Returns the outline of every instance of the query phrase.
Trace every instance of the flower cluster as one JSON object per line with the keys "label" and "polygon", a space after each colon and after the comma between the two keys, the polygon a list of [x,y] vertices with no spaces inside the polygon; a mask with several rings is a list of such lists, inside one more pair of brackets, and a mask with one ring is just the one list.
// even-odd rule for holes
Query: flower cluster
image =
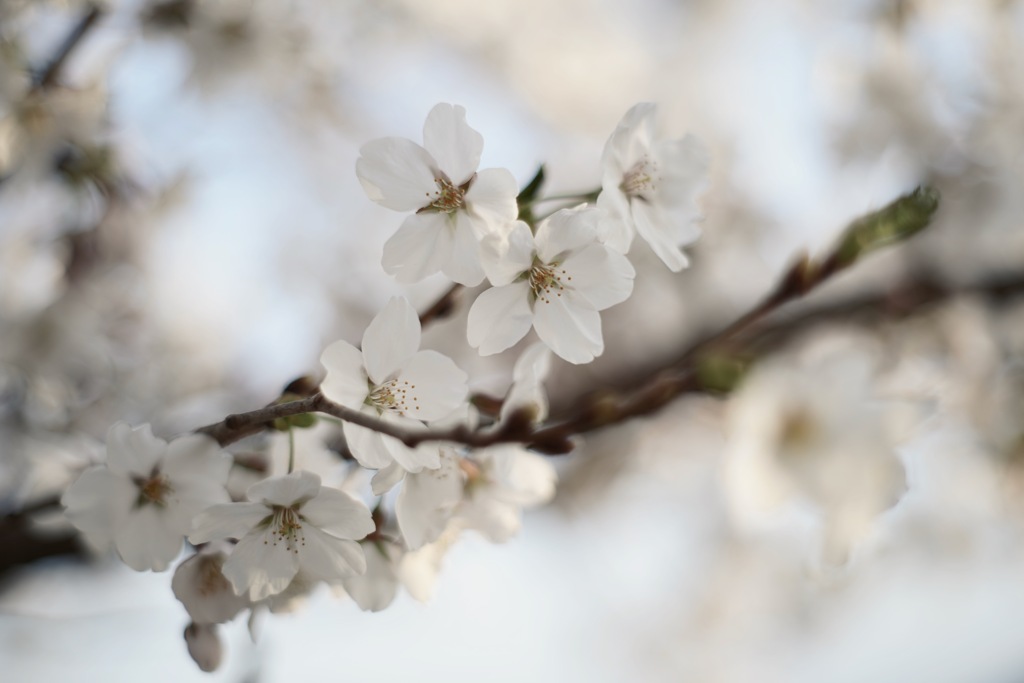
{"label": "flower cluster", "polygon": [[674,272],[688,264],[680,248],[698,237],[696,197],[706,182],[708,162],[705,148],[692,136],[677,141],[659,140],[654,133],[656,106],[642,103],[629,111],[609,139],[604,152],[602,187],[595,204],[561,209],[546,219],[530,223],[517,219],[517,189],[511,174],[503,169],[477,170],[483,147],[482,137],[466,123],[464,109],[441,103],[430,112],[424,127],[423,146],[402,138],[384,138],[364,145],[356,171],[370,199],[396,211],[414,211],[384,247],[383,268],[403,282],[414,282],[439,271],[461,285],[476,286],[486,277],[492,287],[478,298],[471,311],[467,333],[469,343],[485,356],[506,350],[533,330],[559,356],[572,363],[588,363],[604,351],[599,312],[626,300],[631,294],[635,270],[625,256],[638,233]]}
{"label": "flower cluster", "polygon": [[[498,410],[482,415],[468,399],[470,377],[449,357],[421,346],[421,321],[405,298],[392,298],[367,326],[358,347],[342,339],[329,345],[320,356],[325,373],[318,394],[343,417],[340,430],[329,428],[350,463],[348,477],[337,486],[327,485],[310,458],[296,457],[293,431],[317,422],[311,414],[276,421],[273,426],[290,433],[288,473],[256,480],[242,496],[227,485],[234,458],[208,436],[195,434],[165,442],[145,427],[113,426],[107,438],[107,461],[85,471],[63,498],[67,516],[96,546],[114,545],[125,563],[138,570],[165,571],[188,540],[198,550],[178,565],[171,586],[192,620],[184,635],[190,653],[204,671],[216,668],[223,654],[216,626],[248,611],[289,609],[320,583],[349,595],[361,609],[375,611],[388,607],[402,585],[415,599],[427,599],[446,550],[462,533],[472,531],[500,544],[519,532],[523,510],[553,498],[557,473],[548,458],[507,440],[478,449],[443,441],[410,438],[444,426],[482,434],[541,423],[549,412],[543,385],[553,353],[573,364],[588,363],[604,351],[600,312],[625,301],[632,293],[635,270],[626,254],[636,231],[673,270],[686,264],[679,247],[695,237],[693,201],[707,165],[702,148],[691,140],[659,143],[652,134],[654,105],[634,107],[611,137],[605,152],[603,186],[596,203],[570,205],[536,220],[534,208],[543,199],[519,196],[515,179],[507,169],[478,169],[484,139],[466,123],[464,108],[440,103],[427,115],[422,145],[400,138],[383,138],[364,145],[355,170],[369,198],[392,210],[411,212],[384,247],[383,268],[401,282],[412,283],[438,272],[464,286],[491,285],[479,294],[468,314],[467,342],[485,356],[505,351],[534,330],[540,341],[527,347],[514,367],[511,385]],[[374,471],[368,486],[357,472]]]}

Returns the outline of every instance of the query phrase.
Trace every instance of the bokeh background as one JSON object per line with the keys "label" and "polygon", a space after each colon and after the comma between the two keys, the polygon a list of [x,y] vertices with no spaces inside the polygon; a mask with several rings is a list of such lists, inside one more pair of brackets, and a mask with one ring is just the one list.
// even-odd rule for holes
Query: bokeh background
{"label": "bokeh background", "polygon": [[[0,5],[0,514],[0,660],[5,681],[165,680],[544,681],[1017,681],[1024,677],[1024,565],[1017,469],[1024,428],[1020,382],[1024,313],[1014,298],[1024,260],[1024,80],[1024,4],[1015,0],[648,0],[470,1],[458,0],[127,0],[107,2],[50,83],[33,82],[91,6],[80,2],[1,0]],[[606,354],[587,367],[556,363],[548,390],[561,406],[590,389],[640,376],[754,304],[799,252],[822,253],[850,220],[925,182],[942,191],[942,209],[925,235],[864,262],[796,310],[817,310],[869,296],[875,304],[784,335],[764,362],[798,365],[803,350],[828,342],[870,357],[909,487],[839,566],[821,565],[813,520],[799,514],[753,526],[740,514],[723,465],[738,430],[727,399],[686,397],[651,417],[599,433],[557,463],[562,481],[555,502],[528,515],[521,536],[501,547],[467,535],[447,553],[432,601],[424,605],[403,594],[384,613],[366,614],[324,588],[300,612],[261,619],[252,643],[243,618],[226,629],[226,664],[214,675],[198,672],[180,638],[188,617],[169,591],[169,575],[137,574],[80,544],[49,501],[102,452],[102,439],[112,421],[149,422],[166,437],[266,404],[294,377],[319,372],[319,352],[334,339],[354,340],[387,299],[399,293],[423,309],[448,287],[440,276],[404,289],[379,268],[381,248],[402,218],[368,201],[353,172],[360,145],[382,135],[420,139],[424,116],[437,101],[461,104],[485,141],[483,167],[507,167],[523,185],[545,163],[550,194],[592,190],[599,184],[601,148],[623,113],[639,101],[657,101],[665,135],[696,134],[712,149],[712,174],[692,269],[672,275],[640,244],[630,255],[638,270],[634,298],[604,315]],[[465,345],[466,296],[453,316],[429,328],[425,343],[455,357],[479,392],[502,393],[518,348],[483,359]],[[933,305],[887,294],[938,291]]]}

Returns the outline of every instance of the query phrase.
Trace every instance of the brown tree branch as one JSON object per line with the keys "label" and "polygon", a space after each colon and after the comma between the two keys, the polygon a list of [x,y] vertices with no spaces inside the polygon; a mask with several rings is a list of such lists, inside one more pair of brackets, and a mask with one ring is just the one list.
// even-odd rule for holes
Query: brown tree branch
{"label": "brown tree branch", "polygon": [[34,76],[32,83],[32,90],[41,90],[55,85],[60,73],[69,57],[75,50],[98,21],[103,12],[98,5],[90,3],[82,17],[74,26],[43,69]]}
{"label": "brown tree branch", "polygon": [[411,448],[428,441],[452,442],[476,448],[502,443],[519,443],[545,454],[562,454],[573,450],[573,437],[655,412],[686,392],[715,391],[718,387],[706,385],[699,373],[701,360],[715,348],[733,346],[767,317],[786,305],[812,292],[875,248],[916,233],[926,224],[938,202],[932,195],[925,196],[923,208],[908,217],[905,202],[922,202],[920,190],[851,225],[834,251],[817,262],[804,256],[788,269],[772,292],[760,303],[725,328],[689,346],[675,362],[620,390],[603,388],[576,402],[569,413],[557,416],[540,426],[534,426],[527,415],[516,416],[495,427],[475,431],[463,426],[440,430],[408,430],[381,419],[334,403],[319,394],[255,411],[230,416],[221,422],[201,429],[224,445],[265,428],[275,419],[310,412],[322,412],[395,438]]}
{"label": "brown tree branch", "polygon": [[452,314],[460,294],[463,289],[462,285],[455,283],[435,302],[419,316],[421,327],[425,327],[433,322],[447,317]]}

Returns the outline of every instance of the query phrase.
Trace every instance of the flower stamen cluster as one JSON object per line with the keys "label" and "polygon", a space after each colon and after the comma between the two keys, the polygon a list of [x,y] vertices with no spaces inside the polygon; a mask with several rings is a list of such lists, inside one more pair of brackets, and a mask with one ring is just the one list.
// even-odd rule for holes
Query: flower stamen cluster
{"label": "flower stamen cluster", "polygon": [[[407,380],[400,381],[396,378],[372,388],[365,400],[365,404],[377,408],[379,414],[389,411],[396,413],[400,416],[404,416],[410,412],[420,410],[420,406],[415,404],[419,401],[417,395],[409,396],[409,392],[416,389],[416,385],[411,383]],[[411,397],[412,403],[408,402]]]}
{"label": "flower stamen cluster", "polygon": [[156,470],[150,477],[145,479],[140,477],[133,479],[138,487],[139,493],[136,503],[136,507],[151,504],[160,507],[166,506],[166,502],[169,495],[173,493],[173,488],[171,487],[167,477]]}
{"label": "flower stamen cluster", "polygon": [[263,544],[277,546],[283,542],[286,550],[297,555],[300,547],[307,545],[299,513],[295,508],[276,505],[272,507],[273,513],[268,519],[268,526],[272,529],[269,539],[264,539]]}
{"label": "flower stamen cluster", "polygon": [[546,264],[537,260],[527,275],[530,283],[530,288],[534,298],[545,303],[551,303],[550,294],[555,291],[556,296],[561,297],[566,286],[562,281],[563,275],[568,281],[573,279],[564,268],[559,270],[560,263],[556,261]]}
{"label": "flower stamen cluster", "polygon": [[658,174],[658,164],[650,159],[648,154],[644,154],[642,158],[624,173],[619,189],[629,198],[636,198],[646,201],[650,200],[647,194],[657,192],[657,181],[662,180]]}
{"label": "flower stamen cluster", "polygon": [[476,175],[475,173],[467,182],[457,186],[444,176],[434,178],[439,190],[431,194],[427,193],[428,198],[432,197],[432,201],[426,206],[422,208],[417,212],[433,210],[445,213],[452,213],[462,208],[465,202],[465,194]]}

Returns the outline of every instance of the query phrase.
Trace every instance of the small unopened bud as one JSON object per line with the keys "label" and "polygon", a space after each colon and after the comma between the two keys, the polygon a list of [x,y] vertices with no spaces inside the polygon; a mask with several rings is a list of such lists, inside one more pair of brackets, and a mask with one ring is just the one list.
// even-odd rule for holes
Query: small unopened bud
{"label": "small unopened bud", "polygon": [[932,187],[922,186],[910,193],[898,198],[883,208],[857,219],[846,230],[840,243],[831,258],[837,269],[849,266],[862,256],[871,251],[908,238],[919,232],[928,226],[939,204],[939,192]]}
{"label": "small unopened bud", "polygon": [[223,657],[223,645],[217,631],[217,626],[213,624],[202,624],[190,623],[183,633],[189,653],[200,669],[206,672],[215,671],[221,664]]}
{"label": "small unopened bud", "polygon": [[728,394],[740,383],[747,369],[748,360],[733,354],[722,352],[712,352],[705,355],[698,360],[696,371],[698,380],[702,389],[715,393]]}
{"label": "small unopened bud", "polygon": [[501,429],[504,434],[510,434],[514,435],[527,434],[532,430],[532,427],[538,416],[538,411],[535,405],[526,405],[517,408],[507,415],[503,421]]}
{"label": "small unopened bud", "polygon": [[528,444],[528,448],[547,455],[563,455],[572,452],[575,448],[575,444],[570,438],[558,436],[545,436]]}

